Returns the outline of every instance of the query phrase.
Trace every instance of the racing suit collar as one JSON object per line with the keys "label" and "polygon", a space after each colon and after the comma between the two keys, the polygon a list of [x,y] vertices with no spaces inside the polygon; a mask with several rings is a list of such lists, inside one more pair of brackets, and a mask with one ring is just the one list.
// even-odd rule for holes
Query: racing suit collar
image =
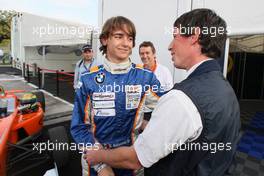
{"label": "racing suit collar", "polygon": [[103,64],[105,69],[113,74],[121,74],[128,73],[131,68],[132,64],[132,63],[130,59],[122,63],[118,64],[110,62],[106,57],[104,60],[104,64]]}

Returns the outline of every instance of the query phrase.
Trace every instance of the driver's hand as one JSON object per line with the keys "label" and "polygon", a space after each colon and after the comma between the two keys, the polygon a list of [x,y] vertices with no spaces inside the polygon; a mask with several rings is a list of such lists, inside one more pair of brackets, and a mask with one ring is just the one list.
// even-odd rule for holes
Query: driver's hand
{"label": "driver's hand", "polygon": [[111,167],[107,166],[105,167],[98,172],[98,176],[114,176],[115,175]]}

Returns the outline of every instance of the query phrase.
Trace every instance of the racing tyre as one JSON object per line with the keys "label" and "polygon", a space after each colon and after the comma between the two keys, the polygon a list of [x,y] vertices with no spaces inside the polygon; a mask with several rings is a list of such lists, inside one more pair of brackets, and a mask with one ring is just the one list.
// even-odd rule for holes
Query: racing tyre
{"label": "racing tyre", "polygon": [[[69,155],[70,155],[66,145],[69,145],[69,140],[64,126],[60,126],[49,129],[48,131],[50,142],[54,144],[54,150],[52,151],[52,155],[55,162],[58,168],[60,168],[67,165],[69,161]],[[58,147],[59,145],[61,147]],[[57,147],[55,147],[56,145]]]}
{"label": "racing tyre", "polygon": [[37,99],[37,103],[38,101],[41,105],[44,112],[45,112],[45,97],[43,92],[39,91],[33,91],[35,92],[31,92],[35,95],[36,95]]}

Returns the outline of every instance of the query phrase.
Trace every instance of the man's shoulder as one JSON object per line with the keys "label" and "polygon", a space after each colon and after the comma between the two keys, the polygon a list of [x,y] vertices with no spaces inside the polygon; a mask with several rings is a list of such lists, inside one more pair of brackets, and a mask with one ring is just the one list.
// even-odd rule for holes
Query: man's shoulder
{"label": "man's shoulder", "polygon": [[144,68],[143,64],[135,64],[133,63],[134,68],[143,70]]}
{"label": "man's shoulder", "polygon": [[80,59],[75,63],[78,64],[79,64],[83,62],[83,59],[82,58]]}
{"label": "man's shoulder", "polygon": [[149,74],[153,73],[149,70],[144,68],[143,64],[134,64],[133,62],[132,67],[133,68],[137,71],[143,72]]}
{"label": "man's shoulder", "polygon": [[81,63],[82,65],[83,59],[81,59],[76,62],[76,67],[80,67]]}
{"label": "man's shoulder", "polygon": [[89,71],[89,73],[92,73],[99,72],[99,71],[104,69],[103,65],[94,65],[96,66],[92,66]]}
{"label": "man's shoulder", "polygon": [[158,80],[155,74],[151,71],[145,68],[144,68],[142,64],[134,64],[132,68],[134,69],[135,74],[137,78],[141,80],[146,84],[151,84],[157,82],[155,81],[159,81]]}
{"label": "man's shoulder", "polygon": [[93,66],[89,69],[90,70],[85,72],[81,75],[83,76],[96,74],[101,71],[104,71],[104,69],[103,65],[96,65],[94,66]]}
{"label": "man's shoulder", "polygon": [[162,70],[168,70],[170,69],[166,66],[162,64],[158,63],[157,65],[157,69],[158,68]]}
{"label": "man's shoulder", "polygon": [[158,64],[157,67],[156,71],[164,74],[170,74],[171,76],[171,72],[167,66],[160,64]]}
{"label": "man's shoulder", "polygon": [[101,65],[104,64],[99,60],[97,58],[93,58],[93,65],[92,63],[93,66],[98,65],[96,66]]}

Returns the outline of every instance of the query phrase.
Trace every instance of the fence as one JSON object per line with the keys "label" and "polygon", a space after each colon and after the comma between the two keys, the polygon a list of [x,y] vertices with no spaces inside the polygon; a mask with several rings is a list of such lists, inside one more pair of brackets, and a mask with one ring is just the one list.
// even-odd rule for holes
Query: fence
{"label": "fence", "polygon": [[59,97],[69,102],[73,103],[74,99],[74,94],[75,92],[73,86],[74,74],[57,70],[54,70],[38,67],[37,64],[30,64],[22,63],[22,67],[20,63],[15,62],[17,61],[13,61],[13,66],[19,68],[23,67],[22,68],[23,73],[22,74],[27,82],[31,83],[35,85],[40,89],[43,89],[49,92],[54,95]]}

